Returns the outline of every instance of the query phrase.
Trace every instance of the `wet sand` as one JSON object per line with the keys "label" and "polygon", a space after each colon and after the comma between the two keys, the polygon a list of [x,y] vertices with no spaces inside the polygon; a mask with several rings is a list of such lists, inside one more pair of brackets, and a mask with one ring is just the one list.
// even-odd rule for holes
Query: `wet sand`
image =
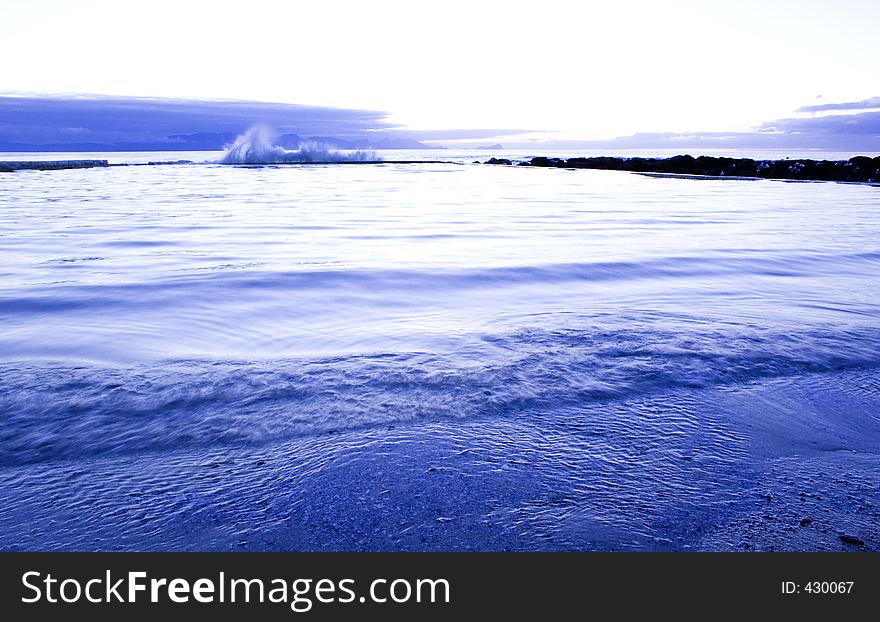
{"label": "wet sand", "polygon": [[0,476],[2,550],[644,550],[801,551],[880,550],[880,375],[876,368],[766,380],[711,389],[685,390],[553,411],[534,410],[505,417],[425,421],[421,423],[300,437],[269,445],[172,451],[72,462],[54,462],[3,468]]}

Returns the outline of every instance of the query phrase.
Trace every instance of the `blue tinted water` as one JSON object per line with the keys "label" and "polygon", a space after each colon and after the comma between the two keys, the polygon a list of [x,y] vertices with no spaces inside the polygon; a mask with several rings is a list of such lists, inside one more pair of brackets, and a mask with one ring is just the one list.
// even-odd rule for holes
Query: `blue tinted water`
{"label": "blue tinted water", "polygon": [[[712,391],[787,378],[828,377],[877,367],[880,357],[880,189],[862,185],[656,178],[611,171],[530,169],[465,164],[460,163],[266,167],[252,168],[206,164],[14,173],[0,177],[0,466],[7,468],[9,494],[18,487],[13,469],[191,450],[215,451],[344,433],[367,433],[425,423],[467,427],[480,421],[581,420],[592,407],[612,408],[624,442],[637,447],[636,430],[674,437],[700,421],[671,416],[662,426],[647,406],[619,406],[689,391]],[[734,445],[714,440],[718,460]]]}

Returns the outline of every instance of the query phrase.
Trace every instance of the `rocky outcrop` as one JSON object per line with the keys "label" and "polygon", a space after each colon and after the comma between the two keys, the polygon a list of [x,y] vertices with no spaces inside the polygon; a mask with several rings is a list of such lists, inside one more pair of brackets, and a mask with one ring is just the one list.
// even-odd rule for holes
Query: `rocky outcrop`
{"label": "rocky outcrop", "polygon": [[[757,160],[742,158],[679,155],[669,158],[651,158],[587,157],[563,158],[535,157],[518,164],[522,166],[616,170],[644,173],[658,173],[728,177],[744,177],[774,179],[880,183],[880,157],[859,156],[843,161],[798,159],[794,160]],[[509,164],[509,160],[492,158],[486,164]]]}
{"label": "rocky outcrop", "polygon": [[48,170],[71,169],[82,168],[105,167],[109,166],[108,160],[67,160],[65,161],[0,161],[0,172],[10,172],[20,170]]}

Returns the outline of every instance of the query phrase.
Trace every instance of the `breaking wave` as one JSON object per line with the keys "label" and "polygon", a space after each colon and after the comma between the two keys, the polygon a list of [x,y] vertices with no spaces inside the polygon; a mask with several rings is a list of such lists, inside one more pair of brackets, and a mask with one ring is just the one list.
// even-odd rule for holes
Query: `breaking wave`
{"label": "breaking wave", "polygon": [[338,150],[318,141],[302,141],[297,150],[287,150],[275,144],[276,134],[269,126],[258,124],[237,137],[233,144],[229,146],[220,162],[224,164],[249,164],[324,163],[357,162],[376,161],[380,159],[373,150]]}

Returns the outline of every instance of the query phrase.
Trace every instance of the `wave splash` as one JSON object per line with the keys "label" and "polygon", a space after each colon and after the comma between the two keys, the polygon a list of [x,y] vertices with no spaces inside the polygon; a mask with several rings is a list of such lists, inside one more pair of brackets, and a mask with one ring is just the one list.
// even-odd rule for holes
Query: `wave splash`
{"label": "wave splash", "polygon": [[367,150],[346,151],[338,150],[317,141],[302,141],[297,150],[287,150],[275,144],[276,133],[266,125],[259,124],[253,126],[237,137],[233,144],[229,146],[220,162],[224,164],[266,164],[363,162],[380,160],[375,151]]}
{"label": "wave splash", "polygon": [[[619,426],[642,425],[639,401],[654,395],[722,389],[734,393],[748,384],[810,375],[865,374],[856,384],[873,405],[880,396],[880,330],[847,331],[835,326],[809,330],[723,329],[708,330],[665,318],[641,321],[614,314],[606,320],[625,325],[617,328],[592,323],[577,328],[535,327],[481,337],[482,343],[446,353],[382,352],[368,355],[252,361],[211,359],[171,360],[125,368],[87,364],[0,362],[0,468],[64,460],[223,445],[245,446],[340,431],[445,420],[524,417],[601,405],[624,404]],[[836,381],[813,378],[813,386],[836,386]]]}

